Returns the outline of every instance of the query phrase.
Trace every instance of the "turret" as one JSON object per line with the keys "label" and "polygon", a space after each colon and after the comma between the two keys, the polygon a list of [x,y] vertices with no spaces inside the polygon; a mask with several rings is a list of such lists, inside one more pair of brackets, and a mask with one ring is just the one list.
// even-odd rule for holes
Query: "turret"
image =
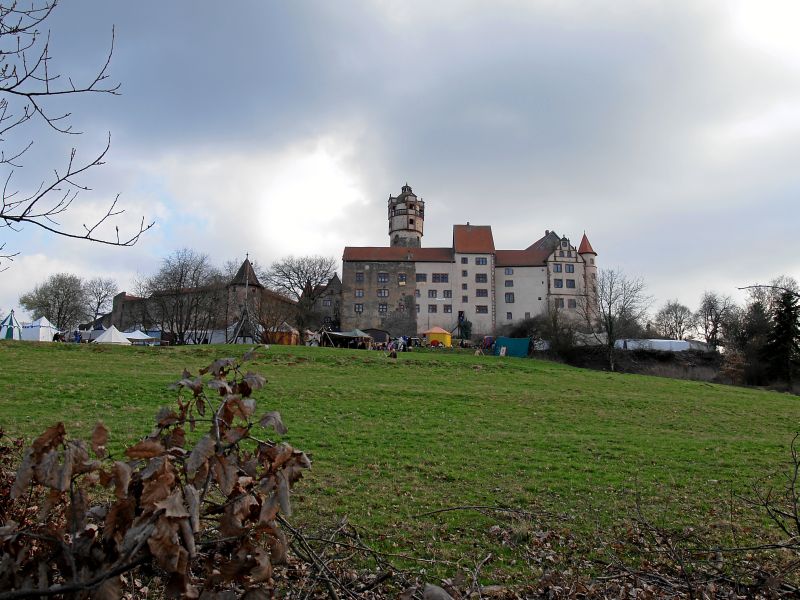
{"label": "turret", "polygon": [[596,258],[597,254],[592,248],[585,231],[578,249],[578,253],[584,261],[585,284],[587,293],[591,292],[596,298],[596,285],[597,273]]}
{"label": "turret", "polygon": [[388,212],[390,247],[420,247],[424,223],[424,201],[413,193],[412,188],[406,183],[397,197],[390,196],[388,202]]}

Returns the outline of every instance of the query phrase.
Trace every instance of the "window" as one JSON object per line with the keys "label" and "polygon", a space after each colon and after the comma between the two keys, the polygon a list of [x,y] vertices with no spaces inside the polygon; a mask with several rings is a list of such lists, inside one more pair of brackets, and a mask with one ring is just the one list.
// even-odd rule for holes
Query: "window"
{"label": "window", "polygon": [[556,298],[555,300],[555,304],[556,308],[564,308],[564,298]]}
{"label": "window", "polygon": [[446,298],[452,298],[452,290],[444,290],[443,293],[443,297]]}
{"label": "window", "polygon": [[567,248],[568,246],[568,241],[566,240],[562,240],[561,243],[561,247],[563,248]]}
{"label": "window", "polygon": [[468,296],[464,295],[463,297],[462,295],[462,303],[468,303],[469,299]]}
{"label": "window", "polygon": [[323,298],[322,305],[325,307],[330,307],[331,305],[331,299],[329,298],[325,298],[324,300]]}
{"label": "window", "polygon": [[506,320],[512,320],[512,314],[511,312],[507,312],[506,315]]}
{"label": "window", "polygon": [[427,274],[425,273],[416,273],[416,282],[427,282]]}
{"label": "window", "polygon": [[566,256],[565,255],[565,252],[562,250],[559,251],[559,256],[562,257]]}
{"label": "window", "polygon": [[437,290],[433,289],[429,289],[428,292],[428,298],[434,299],[437,298]]}
{"label": "window", "polygon": [[568,273],[574,273],[574,264],[569,263],[571,264],[565,264],[565,271]]}
{"label": "window", "polygon": [[384,303],[380,303],[378,306],[378,312],[381,313],[387,313],[388,311],[388,304]]}
{"label": "window", "polygon": [[475,264],[478,265],[487,265],[487,258],[485,257],[476,257],[475,260]]}
{"label": "window", "polygon": [[398,285],[402,286],[406,285],[407,279],[407,274],[405,273],[399,273],[398,276]]}
{"label": "window", "polygon": [[452,313],[452,305],[450,304],[446,304],[444,305],[443,306],[443,312],[446,313]]}
{"label": "window", "polygon": [[476,308],[476,314],[488,314],[488,306],[486,305],[477,305]]}
{"label": "window", "polygon": [[421,294],[420,289],[418,288],[416,288],[414,293],[415,297],[419,298]]}
{"label": "window", "polygon": [[510,267],[506,267],[504,271],[504,274],[508,276],[514,274],[514,269]]}
{"label": "window", "polygon": [[449,279],[449,274],[445,273],[433,273],[432,276],[432,282],[435,283],[448,283]]}
{"label": "window", "polygon": [[577,303],[576,299],[568,299],[567,304],[568,308],[573,309],[577,308]]}
{"label": "window", "polygon": [[506,288],[514,287],[514,281],[512,280],[505,280],[504,285]]}
{"label": "window", "polygon": [[475,282],[478,283],[487,283],[488,279],[487,278],[487,274],[483,273],[479,273],[475,275]]}
{"label": "window", "polygon": [[415,307],[416,312],[419,313],[420,313],[420,305],[418,304],[416,304]]}
{"label": "window", "polygon": [[462,277],[468,277],[468,271],[466,270],[462,270]]}
{"label": "window", "polygon": [[573,279],[566,279],[566,287],[574,289],[576,287],[575,284],[575,280]]}
{"label": "window", "polygon": [[389,281],[389,274],[384,272],[379,272],[377,275],[377,282],[380,283],[388,283]]}
{"label": "window", "polygon": [[590,264],[593,265],[595,264],[595,259],[593,258],[590,259]]}
{"label": "window", "polygon": [[354,304],[354,312],[357,313],[363,313],[363,303],[358,303]]}
{"label": "window", "polygon": [[554,264],[553,267],[553,272],[557,272],[558,273],[562,272],[562,265],[560,264]]}
{"label": "window", "polygon": [[554,279],[554,287],[557,288],[563,288],[563,279]]}
{"label": "window", "polygon": [[389,295],[389,290],[385,288],[382,288],[377,290],[377,296],[381,298],[387,298]]}
{"label": "window", "polygon": [[482,288],[478,288],[480,289],[476,289],[476,294],[475,292],[476,297],[488,297],[488,289]]}
{"label": "window", "polygon": [[355,281],[358,282],[364,282],[364,273],[362,272],[356,272],[355,275]]}
{"label": "window", "polygon": [[530,312],[525,312],[524,314],[524,318],[526,319],[530,319]]}
{"label": "window", "polygon": [[509,293],[505,293],[505,302],[508,303],[514,303],[515,301],[515,296],[513,292]]}
{"label": "window", "polygon": [[468,257],[461,257],[461,264],[468,264]]}
{"label": "window", "polygon": [[429,304],[428,307],[428,313],[437,313],[438,308],[437,305],[433,304]]}
{"label": "window", "polygon": [[467,290],[468,288],[468,284],[466,283],[462,283],[462,290]]}
{"label": "window", "polygon": [[362,289],[356,289],[354,294],[356,298],[360,298],[364,297],[364,290]]}

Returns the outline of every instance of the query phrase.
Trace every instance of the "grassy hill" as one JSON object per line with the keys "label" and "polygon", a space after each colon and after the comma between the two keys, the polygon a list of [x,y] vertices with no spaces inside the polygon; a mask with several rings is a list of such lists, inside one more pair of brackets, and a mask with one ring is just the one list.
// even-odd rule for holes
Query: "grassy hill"
{"label": "grassy hill", "polygon": [[[297,489],[295,522],[310,528],[322,527],[344,516],[383,547],[406,553],[454,558],[483,556],[488,547],[498,559],[491,568],[498,573],[522,568],[501,563],[513,560],[489,531],[498,518],[489,513],[461,510],[420,517],[421,513],[457,506],[510,506],[541,515],[527,526],[540,528],[557,524],[590,537],[626,522],[638,500],[659,519],[673,523],[706,523],[726,517],[731,492],[743,491],[760,476],[778,469],[788,457],[788,446],[798,426],[799,398],[775,393],[685,381],[582,370],[548,362],[441,352],[411,352],[393,361],[376,352],[272,346],[252,363],[252,369],[266,376],[270,383],[257,397],[260,409],[280,411],[289,429],[286,440],[313,456],[314,468]],[[0,424],[9,434],[31,437],[61,419],[70,433],[86,435],[100,417],[111,431],[112,449],[150,432],[156,408],[172,403],[176,393],[167,389],[185,367],[194,372],[218,357],[243,353],[243,347],[125,348],[1,342],[0,347]]]}

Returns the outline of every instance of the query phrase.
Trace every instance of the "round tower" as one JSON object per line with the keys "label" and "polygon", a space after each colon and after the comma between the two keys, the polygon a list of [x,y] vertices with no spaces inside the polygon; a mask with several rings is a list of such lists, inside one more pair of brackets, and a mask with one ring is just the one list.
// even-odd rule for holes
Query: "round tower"
{"label": "round tower", "polygon": [[596,297],[596,287],[597,271],[596,258],[597,254],[592,248],[585,231],[578,249],[578,253],[584,261],[585,285],[586,293]]}
{"label": "round tower", "polygon": [[420,247],[423,233],[424,217],[424,201],[413,193],[412,188],[406,183],[397,197],[390,196],[388,202],[388,213],[390,244],[391,247]]}

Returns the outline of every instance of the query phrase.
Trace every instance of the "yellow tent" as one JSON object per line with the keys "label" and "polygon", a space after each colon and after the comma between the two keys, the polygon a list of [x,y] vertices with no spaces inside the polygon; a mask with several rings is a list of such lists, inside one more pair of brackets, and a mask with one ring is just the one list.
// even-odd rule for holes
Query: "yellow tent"
{"label": "yellow tent", "polygon": [[430,342],[437,341],[445,347],[452,347],[451,334],[443,328],[437,326],[423,332],[427,337]]}

